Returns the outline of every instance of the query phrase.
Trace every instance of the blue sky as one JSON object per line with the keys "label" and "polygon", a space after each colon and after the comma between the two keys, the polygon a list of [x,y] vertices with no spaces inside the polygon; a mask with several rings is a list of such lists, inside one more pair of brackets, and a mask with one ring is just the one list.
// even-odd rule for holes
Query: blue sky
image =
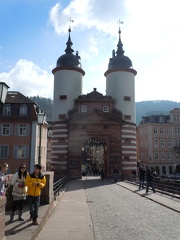
{"label": "blue sky", "polygon": [[105,79],[104,74],[107,69],[109,59],[112,54],[112,50],[117,48],[118,36],[118,25],[117,23],[119,19],[125,23],[121,27],[121,36],[125,53],[132,61],[134,69],[138,72],[135,82],[135,93],[137,102],[147,100],[171,100],[180,102],[180,95],[179,91],[180,85],[179,69],[180,41],[180,20],[179,9],[180,5],[179,0],[110,0],[74,0],[70,1],[66,0],[59,1],[49,0],[0,0],[0,81],[4,81],[10,86],[9,90],[18,91],[27,96],[38,96],[53,98],[53,78],[52,69],[55,68],[57,59],[64,53],[68,36],[69,18],[73,19],[71,36],[74,51],[78,51],[81,58],[83,70],[86,72],[83,83],[83,93],[85,94],[92,91],[95,86],[99,92],[105,94]]}

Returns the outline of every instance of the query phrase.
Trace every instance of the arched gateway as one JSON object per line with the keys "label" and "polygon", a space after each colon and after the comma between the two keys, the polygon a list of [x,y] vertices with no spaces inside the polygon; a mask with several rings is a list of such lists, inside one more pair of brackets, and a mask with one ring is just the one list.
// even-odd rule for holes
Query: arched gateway
{"label": "arched gateway", "polygon": [[88,174],[95,174],[97,175],[101,169],[104,169],[106,176],[107,168],[107,146],[103,139],[97,137],[93,137],[84,142],[83,146],[82,147],[82,175],[83,173]]}

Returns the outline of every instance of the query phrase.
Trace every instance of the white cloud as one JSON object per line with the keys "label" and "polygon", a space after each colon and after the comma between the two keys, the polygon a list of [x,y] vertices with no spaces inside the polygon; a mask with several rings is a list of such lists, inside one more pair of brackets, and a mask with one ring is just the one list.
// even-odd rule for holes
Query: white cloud
{"label": "white cloud", "polygon": [[23,95],[28,96],[36,96],[38,95],[42,97],[48,97],[52,98],[53,92],[53,76],[47,73],[49,72],[46,71],[41,69],[35,64],[33,62],[22,59],[20,59],[12,69],[8,72],[6,72],[0,73],[0,81],[6,82],[9,86],[10,87],[9,91],[18,91],[22,93]]}
{"label": "white cloud", "polygon": [[63,34],[67,32],[67,22],[69,18],[73,18],[74,22],[69,24],[73,26],[73,30],[74,29],[94,28],[93,27],[100,31],[113,34],[117,31],[117,27],[116,23],[120,17],[124,18],[126,9],[124,4],[126,0],[120,1],[115,0],[112,5],[112,1],[106,0],[72,0],[66,8],[62,9],[59,3],[52,8],[50,12],[50,21],[55,30],[59,34]]}

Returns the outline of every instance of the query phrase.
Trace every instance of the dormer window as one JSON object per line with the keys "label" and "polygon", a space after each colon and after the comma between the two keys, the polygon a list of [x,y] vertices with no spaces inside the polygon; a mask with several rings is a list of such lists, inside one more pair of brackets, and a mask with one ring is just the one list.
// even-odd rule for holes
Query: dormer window
{"label": "dormer window", "polygon": [[81,108],[81,112],[87,112],[87,106],[86,105],[82,105]]}
{"label": "dormer window", "polygon": [[109,106],[103,106],[103,112],[109,112]]}
{"label": "dormer window", "polygon": [[27,105],[26,104],[22,104],[20,107],[20,115],[22,116],[26,116],[27,114]]}
{"label": "dormer window", "polygon": [[9,104],[5,104],[3,107],[3,115],[10,116],[11,114],[11,105]]}
{"label": "dormer window", "polygon": [[164,122],[164,116],[160,116],[159,118],[159,122]]}

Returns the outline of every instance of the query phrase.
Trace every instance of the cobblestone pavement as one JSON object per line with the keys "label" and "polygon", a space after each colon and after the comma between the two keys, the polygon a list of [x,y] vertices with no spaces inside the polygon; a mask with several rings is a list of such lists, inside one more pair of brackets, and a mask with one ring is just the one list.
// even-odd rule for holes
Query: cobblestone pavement
{"label": "cobblestone pavement", "polygon": [[85,177],[83,182],[89,207],[94,229],[94,236],[95,240],[169,240],[180,239],[180,217],[179,213],[153,202],[118,185],[105,180],[103,182],[97,177]]}

